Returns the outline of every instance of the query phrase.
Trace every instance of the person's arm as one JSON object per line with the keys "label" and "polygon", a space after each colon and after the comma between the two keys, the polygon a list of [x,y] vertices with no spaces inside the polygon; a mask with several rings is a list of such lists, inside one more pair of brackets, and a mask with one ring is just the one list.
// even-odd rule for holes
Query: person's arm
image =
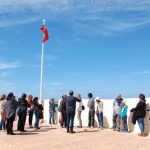
{"label": "person's arm", "polygon": [[81,102],[81,99],[77,98],[76,96],[75,99],[77,102]]}
{"label": "person's arm", "polygon": [[134,111],[136,111],[141,107],[139,102],[134,109]]}

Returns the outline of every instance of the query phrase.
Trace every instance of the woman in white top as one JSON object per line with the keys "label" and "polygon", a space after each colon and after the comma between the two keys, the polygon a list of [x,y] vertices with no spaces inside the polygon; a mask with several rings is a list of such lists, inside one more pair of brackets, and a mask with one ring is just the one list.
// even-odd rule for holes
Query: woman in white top
{"label": "woman in white top", "polygon": [[96,110],[96,114],[98,119],[99,126],[99,130],[100,128],[102,131],[103,127],[103,104],[100,98],[98,96],[96,99],[96,108],[95,106]]}
{"label": "woman in white top", "polygon": [[81,117],[82,111],[82,105],[83,107],[82,99],[80,94],[78,94],[77,97],[78,98],[82,101],[78,103],[77,110],[77,115],[79,123],[79,126],[77,126],[78,128],[82,128],[82,121]]}

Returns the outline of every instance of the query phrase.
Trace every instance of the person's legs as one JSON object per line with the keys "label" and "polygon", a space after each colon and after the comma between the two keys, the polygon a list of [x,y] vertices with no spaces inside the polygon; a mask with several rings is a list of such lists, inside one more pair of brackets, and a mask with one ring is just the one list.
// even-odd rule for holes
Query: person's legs
{"label": "person's legs", "polygon": [[2,120],[0,120],[0,130],[2,130]]}
{"label": "person's legs", "polygon": [[78,112],[78,113],[77,117],[78,115],[79,127],[83,127],[82,126],[81,113],[83,112],[79,111]]}
{"label": "person's legs", "polygon": [[18,120],[17,129],[19,132],[21,129],[21,119],[22,117],[21,112],[18,116]]}
{"label": "person's legs", "polygon": [[121,119],[122,121],[123,127],[122,132],[128,132],[128,131],[127,118],[123,118]]}
{"label": "person's legs", "polygon": [[50,112],[49,115],[50,115],[49,118],[49,124],[52,124],[52,112]]}
{"label": "person's legs", "polygon": [[70,124],[71,114],[68,110],[67,115],[67,133],[69,133]]}
{"label": "person's legs", "polygon": [[10,134],[9,123],[9,119],[7,119],[6,124],[7,134]]}
{"label": "person's legs", "polygon": [[116,125],[117,127],[116,122],[117,118],[117,114],[114,113],[113,116],[113,129],[116,130]]}
{"label": "person's legs", "polygon": [[100,113],[99,116],[99,126],[102,130],[103,128],[103,113]]}
{"label": "person's legs", "polygon": [[120,130],[120,116],[121,115],[117,114],[116,121],[116,127],[119,132]]}
{"label": "person's legs", "polygon": [[52,112],[52,123],[55,124],[55,112]]}
{"label": "person's legs", "polygon": [[71,123],[70,127],[71,133],[74,133],[73,129],[74,125],[74,122],[75,112],[71,112],[71,116],[70,120],[71,118]]}
{"label": "person's legs", "polygon": [[2,127],[4,131],[6,128],[6,121],[4,119],[2,122]]}
{"label": "person's legs", "polygon": [[39,112],[37,111],[35,111],[35,124],[34,126],[37,130],[39,127]]}
{"label": "person's legs", "polygon": [[95,113],[94,115],[94,111],[92,111],[91,114],[91,123],[93,128],[94,126],[95,118],[94,117]]}
{"label": "person's legs", "polygon": [[33,114],[33,111],[30,111],[29,114],[29,126],[32,127]]}
{"label": "person's legs", "polygon": [[89,111],[88,120],[88,127],[91,127],[91,111]]}
{"label": "person's legs", "polygon": [[141,133],[144,133],[144,118],[138,118],[137,120]]}

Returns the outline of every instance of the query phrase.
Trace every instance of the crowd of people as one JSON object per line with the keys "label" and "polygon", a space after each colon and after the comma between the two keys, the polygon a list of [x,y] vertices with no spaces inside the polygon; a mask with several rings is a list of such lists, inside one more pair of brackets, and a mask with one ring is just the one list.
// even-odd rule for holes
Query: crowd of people
{"label": "crowd of people", "polygon": [[[0,98],[0,130],[6,130],[8,135],[16,135],[13,131],[13,123],[17,117],[18,124],[17,125],[17,130],[21,132],[26,132],[25,128],[27,113],[29,117],[28,118],[29,128],[40,129],[39,124],[40,118],[43,123],[43,111],[44,109],[42,104],[39,104],[39,100],[38,97],[34,97],[34,99],[32,95],[27,96],[24,92],[21,97],[17,101],[13,93],[9,93],[8,95],[2,95]],[[66,128],[66,133],[75,133],[74,128],[74,121],[75,116],[76,112],[79,123],[78,128],[82,128],[82,113],[85,109],[82,99],[81,95],[74,96],[74,92],[70,90],[69,96],[63,95],[59,105],[58,110],[61,115],[59,119],[59,122],[62,128]],[[118,95],[116,99],[114,99],[113,106],[113,130],[115,131],[124,132],[128,133],[128,128],[127,117],[128,107],[125,100],[123,99],[121,95]],[[95,116],[97,117],[98,123],[98,128],[102,131],[104,126],[103,115],[104,108],[103,103],[99,97],[94,98],[92,93],[88,93],[88,101],[87,105],[88,109],[88,128],[95,128]],[[145,127],[144,123],[144,119],[146,115],[146,100],[144,94],[139,94],[139,101],[136,107],[131,110],[132,114],[132,124],[138,123],[141,133],[137,134],[140,136],[145,136],[144,131]],[[55,115],[56,107],[54,97],[49,102],[49,125],[55,124]],[[34,127],[33,124],[33,116],[35,116]],[[121,128],[121,121],[123,125],[123,128]]]}
{"label": "crowd of people", "polygon": [[[69,95],[70,96],[64,95],[62,97],[58,110],[59,111],[61,115],[59,119],[59,120],[61,127],[63,127],[67,129],[67,133],[76,133],[73,131],[75,114],[77,111],[77,115],[79,123],[79,124],[78,128],[82,128],[82,118],[81,116],[82,112],[85,108],[82,101],[81,95],[78,94],[77,97],[73,96],[75,92],[71,91],[70,90]],[[123,132],[127,133],[129,132],[128,128],[127,117],[128,107],[125,100],[124,100],[121,95],[122,94],[118,95],[116,99],[114,99],[113,106],[113,131]],[[88,93],[88,102],[87,106],[89,111],[88,114],[88,128],[94,128],[95,124],[95,116],[97,116],[98,124],[98,128],[103,131],[103,122],[104,124],[103,117],[103,109],[104,111],[103,103],[99,97],[94,98],[92,93]],[[137,121],[139,126],[141,132],[137,135],[142,136],[146,136],[144,133],[145,126],[144,121],[144,119],[146,115],[146,102],[145,95],[140,93],[139,97],[139,101],[135,108],[129,111],[134,114],[132,116],[132,122],[134,126]],[[121,123],[122,121],[123,128],[121,128]],[[78,102],[77,104],[76,106],[76,102]],[[76,108],[77,105],[77,110]]]}
{"label": "crowd of people", "polygon": [[[21,97],[17,100],[16,99],[13,93],[9,93],[6,97],[6,95],[2,95],[0,99],[0,130],[1,130],[5,131],[6,129],[8,135],[15,135],[15,133],[13,131],[13,124],[16,118],[16,117],[18,118],[17,121],[18,121],[17,126],[17,130],[21,132],[26,132],[25,127],[26,119],[28,113],[29,115],[29,128],[41,129],[39,127],[39,123],[40,119],[43,119],[43,108],[42,104],[39,104],[38,99],[38,97],[34,97],[34,99],[32,95],[29,95],[27,100],[27,95],[24,92]],[[33,125],[32,120],[33,122],[33,116],[35,113],[35,122],[33,127]],[[16,115],[17,113],[17,116]]]}

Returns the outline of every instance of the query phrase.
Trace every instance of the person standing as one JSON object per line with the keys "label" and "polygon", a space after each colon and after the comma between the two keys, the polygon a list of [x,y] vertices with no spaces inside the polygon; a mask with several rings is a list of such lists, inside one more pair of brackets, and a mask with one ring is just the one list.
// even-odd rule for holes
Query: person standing
{"label": "person standing", "polygon": [[29,128],[33,128],[32,124],[33,116],[33,110],[31,108],[33,104],[33,97],[34,96],[30,95],[28,97],[28,103],[29,111],[28,109],[29,117]]}
{"label": "person standing", "polygon": [[97,97],[96,100],[96,114],[98,119],[99,127],[97,127],[101,130],[103,130],[103,103],[99,97]]}
{"label": "person standing", "polygon": [[81,100],[80,99],[73,96],[74,94],[75,93],[71,90],[69,93],[69,94],[70,95],[65,98],[66,104],[67,119],[67,133],[75,133],[73,130],[74,125],[74,121],[76,106],[76,102],[81,102]]}
{"label": "person standing", "polygon": [[81,128],[82,128],[82,121],[81,117],[83,104],[82,99],[80,93],[79,95],[78,93],[77,98],[81,100],[82,101],[78,103],[77,112],[78,122],[79,120],[79,126],[76,127]]}
{"label": "person standing", "polygon": [[35,111],[35,122],[34,126],[36,129],[40,129],[39,124],[39,116],[40,110],[39,106],[38,97],[36,97],[33,99],[33,103],[31,109],[34,113]]}
{"label": "person standing", "polygon": [[10,135],[15,135],[13,132],[13,123],[15,119],[16,109],[16,108],[13,97],[14,97],[13,93],[9,93],[7,97],[6,104],[6,124],[7,134]]}
{"label": "person standing", "polygon": [[5,130],[6,126],[5,123],[6,125],[6,95],[2,95],[0,99],[0,130]]}
{"label": "person standing", "polygon": [[67,121],[66,108],[66,102],[65,101],[66,95],[63,95],[61,100],[60,103],[58,110],[61,114],[60,119],[59,121],[62,128],[65,127],[66,129],[67,125]]}
{"label": "person standing", "polygon": [[49,122],[50,126],[52,123],[54,126],[55,122],[55,117],[54,119],[55,111],[55,102],[54,98],[51,98],[50,102],[49,100]]}
{"label": "person standing", "polygon": [[89,101],[88,99],[88,105],[87,105],[89,108],[88,123],[88,127],[94,128],[95,116],[95,103],[92,93],[89,93],[88,96]]}
{"label": "person standing", "polygon": [[124,132],[128,132],[128,126],[127,121],[127,117],[128,105],[127,107],[126,102],[124,99],[122,102],[122,106],[120,116],[122,121],[123,127],[124,128],[120,131]]}
{"label": "person standing", "polygon": [[25,93],[21,95],[23,96],[22,97],[18,99],[18,118],[19,116],[18,123],[17,130],[23,132],[25,132],[25,128],[26,118],[27,113],[28,103],[26,99],[26,97],[27,97]]}
{"label": "person standing", "polygon": [[120,131],[120,116],[122,104],[123,99],[122,98],[122,97],[120,93],[114,101],[113,104],[113,130],[116,131]]}
{"label": "person standing", "polygon": [[146,115],[146,102],[145,95],[144,94],[140,94],[139,97],[140,100],[139,101],[135,108],[134,108],[130,111],[133,112],[136,114],[136,119],[138,123],[141,133],[137,134],[140,136],[143,136],[144,138],[145,134],[144,135],[145,126],[144,119]]}

